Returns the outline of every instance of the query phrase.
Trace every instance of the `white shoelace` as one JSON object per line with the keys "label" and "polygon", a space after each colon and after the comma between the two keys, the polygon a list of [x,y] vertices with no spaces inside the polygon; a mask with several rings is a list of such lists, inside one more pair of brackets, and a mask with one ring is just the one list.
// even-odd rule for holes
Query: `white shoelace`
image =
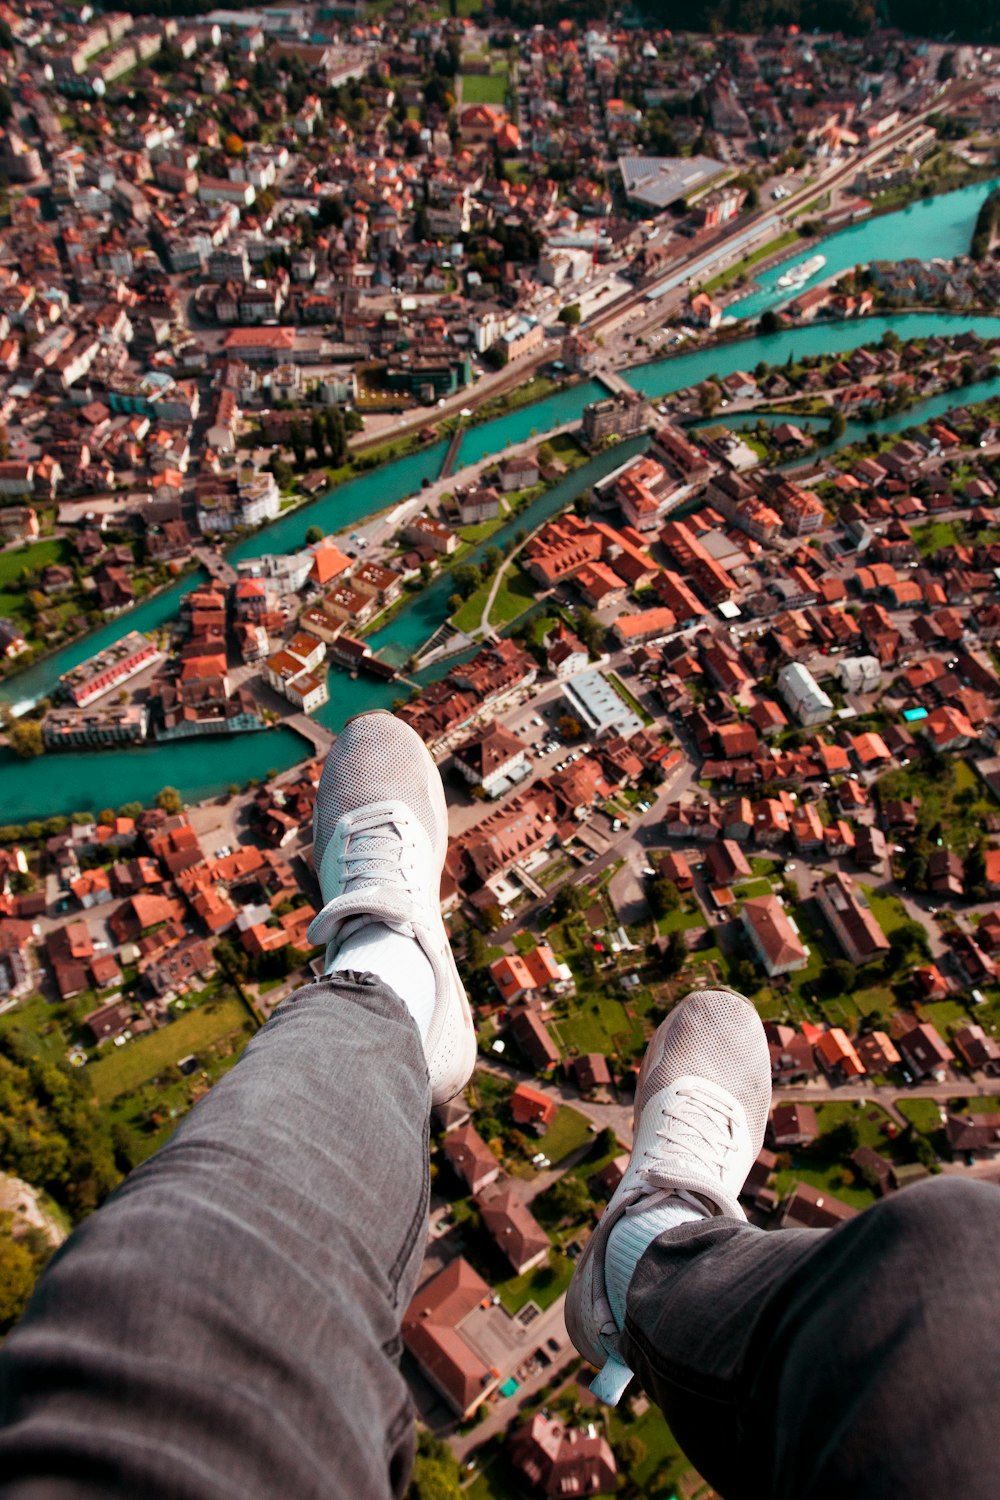
{"label": "white shoelace", "polygon": [[406,905],[419,903],[420,877],[405,837],[392,820],[383,813],[359,820],[352,829],[341,858],[340,891],[324,905],[310,927],[310,940],[317,944],[329,942],[336,922],[342,938],[372,920],[381,921],[395,930],[413,935],[409,922],[374,909],[371,914],[351,917],[344,924],[342,916],[344,901],[366,890],[381,890],[386,892],[390,906],[397,904],[400,895],[406,898]]}
{"label": "white shoelace", "polygon": [[[640,1170],[654,1184],[659,1162],[677,1148],[694,1159],[708,1171],[712,1178],[724,1180],[727,1158],[739,1148],[735,1135],[736,1119],[732,1110],[713,1094],[701,1089],[696,1083],[679,1087],[677,1091],[678,1102],[673,1112],[665,1116],[656,1129],[656,1139],[664,1148],[663,1152],[648,1150],[644,1153],[650,1162]],[[682,1114],[679,1101],[686,1101]]]}
{"label": "white shoelace", "polygon": [[372,826],[370,830],[362,828],[352,834],[343,857],[344,873],[344,885],[342,894],[351,894],[361,887],[369,885],[393,885],[412,895],[412,870],[403,857],[404,844],[398,833],[385,831],[385,823]]}

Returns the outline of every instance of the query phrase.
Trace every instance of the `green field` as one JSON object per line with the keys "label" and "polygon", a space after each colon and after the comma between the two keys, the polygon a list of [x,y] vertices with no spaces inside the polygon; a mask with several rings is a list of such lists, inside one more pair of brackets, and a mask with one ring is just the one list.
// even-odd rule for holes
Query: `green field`
{"label": "green field", "polygon": [[251,1025],[247,1012],[239,1000],[230,998],[208,1003],[176,1019],[161,1030],[129,1042],[121,1048],[116,1048],[87,1068],[87,1077],[99,1102],[105,1104],[136,1089],[175,1065],[178,1060],[212,1046],[239,1031],[250,1032]]}
{"label": "green field", "polygon": [[553,1164],[556,1164],[591,1140],[591,1133],[588,1119],[570,1106],[562,1105],[559,1109],[551,1125],[541,1139],[539,1149],[543,1149]]}
{"label": "green field", "polygon": [[462,102],[466,105],[475,104],[504,105],[507,91],[507,75],[505,71],[488,75],[462,75]]}
{"label": "green field", "polygon": [[24,619],[28,609],[27,594],[12,591],[8,586],[20,580],[25,572],[34,573],[54,563],[65,562],[68,549],[64,540],[55,537],[0,552],[0,615]]}
{"label": "green field", "polygon": [[579,997],[568,1018],[551,1022],[549,1029],[564,1052],[571,1046],[577,1047],[581,1053],[598,1052],[606,1055],[622,1049],[629,1051],[639,1046],[642,1040],[641,1026],[630,1020],[621,1001],[605,993],[587,993]]}

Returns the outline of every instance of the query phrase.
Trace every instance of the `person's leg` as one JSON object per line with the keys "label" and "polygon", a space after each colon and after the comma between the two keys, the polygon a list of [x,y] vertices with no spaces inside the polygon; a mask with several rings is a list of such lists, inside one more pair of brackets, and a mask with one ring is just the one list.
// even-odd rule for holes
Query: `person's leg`
{"label": "person's leg", "polygon": [[953,1493],[967,1500],[994,1500],[1000,1475],[1000,1289],[995,1248],[1000,1238],[1000,1191],[988,1184],[949,1177],[907,1189],[832,1231],[763,1232],[737,1222],[714,1219],[685,1225],[660,1236],[642,1256],[630,1286],[621,1353],[664,1412],[686,1455],[726,1500],[934,1500]]}
{"label": "person's leg", "polygon": [[[451,1098],[469,1079],[476,1055],[472,1018],[441,919],[439,889],[447,842],[447,813],[439,774],[419,737],[397,719],[378,713],[345,725],[327,761],[316,802],[315,859],[325,905],[309,931],[314,942],[327,944],[329,977],[288,999],[162,1151],[139,1170],[69,1241],[44,1274],[22,1322],[0,1350],[0,1487],[5,1496],[108,1495],[158,1497],[314,1497],[318,1500],[377,1500],[403,1491],[413,1453],[411,1404],[398,1370],[401,1319],[414,1288],[424,1248],[428,1194],[427,1136],[430,1103]],[[343,964],[352,949],[366,959]]]}
{"label": "person's leg", "polygon": [[414,1289],[424,1249],[428,1195],[427,1137],[430,1099],[427,1069],[418,1031],[402,1002],[374,976],[339,973],[288,999],[166,1145],[75,1233],[44,1274],[23,1320],[0,1349],[0,1492],[14,1496],[98,1493],[131,1497],[390,1496],[409,1469],[412,1419],[408,1394],[398,1370],[400,1318]]}

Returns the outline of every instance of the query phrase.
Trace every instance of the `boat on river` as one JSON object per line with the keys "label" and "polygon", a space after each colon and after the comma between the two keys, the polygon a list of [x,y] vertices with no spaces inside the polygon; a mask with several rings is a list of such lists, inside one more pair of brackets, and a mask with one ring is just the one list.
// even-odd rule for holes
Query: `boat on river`
{"label": "boat on river", "polygon": [[821,270],[826,264],[826,257],[821,254],[816,254],[779,277],[776,284],[779,288],[797,290]]}

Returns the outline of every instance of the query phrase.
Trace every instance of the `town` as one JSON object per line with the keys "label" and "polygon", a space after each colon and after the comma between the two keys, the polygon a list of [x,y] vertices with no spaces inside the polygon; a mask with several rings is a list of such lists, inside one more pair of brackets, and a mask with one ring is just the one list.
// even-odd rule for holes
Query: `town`
{"label": "town", "polygon": [[1000,1180],[1000,266],[1000,53],[881,29],[863,34],[684,34],[622,15],[534,24],[514,5],[308,5],[166,17],[38,2],[0,9],[0,1062],[9,1084],[0,1119],[23,1120],[0,1154],[0,1336],[14,1323],[39,1269],[75,1223],[161,1145],[285,999],[324,968],[306,933],[319,905],[311,822],[324,755],[352,712],[389,707],[419,732],[443,771],[451,834],[440,900],[476,1017],[480,1063],[465,1094],[434,1111],[430,1232],[418,1294],[403,1322],[403,1364],[420,1423],[415,1495],[709,1494],[658,1413],[635,1391],[612,1414],[597,1405],[562,1318],[572,1267],[628,1160],[637,1069],[653,1029],[691,988],[726,985],[751,997],[766,1025],[775,1095],[765,1144],[743,1192],[750,1221],[766,1229],[831,1226],[933,1174]]}

